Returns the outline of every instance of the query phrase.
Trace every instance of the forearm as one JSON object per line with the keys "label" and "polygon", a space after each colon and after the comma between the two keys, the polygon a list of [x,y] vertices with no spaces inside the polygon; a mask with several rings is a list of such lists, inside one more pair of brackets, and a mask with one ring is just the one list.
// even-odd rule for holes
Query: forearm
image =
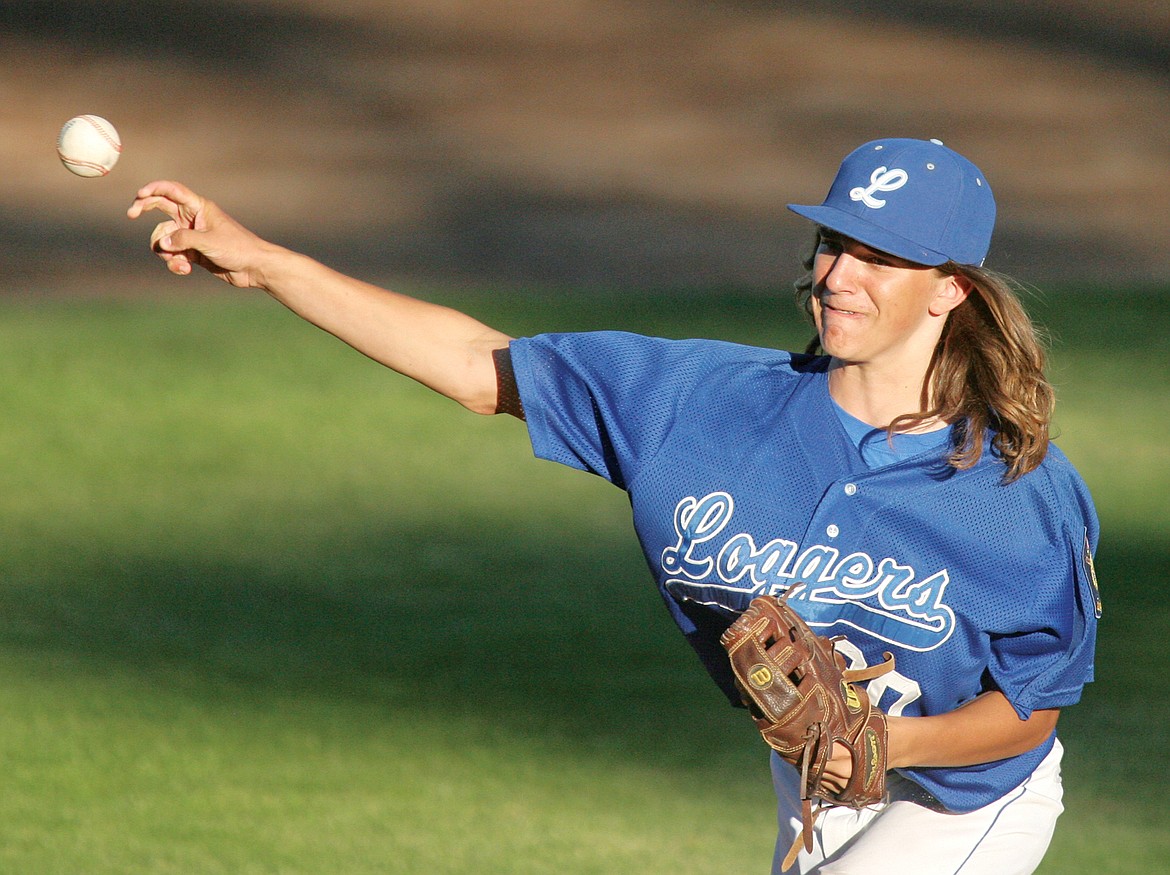
{"label": "forearm", "polygon": [[1055,728],[1059,714],[1058,709],[1033,711],[1028,720],[1021,720],[1002,692],[989,692],[949,713],[926,717],[888,717],[889,740],[888,755],[890,768],[915,767],[958,767],[990,762],[1021,754],[1041,744]]}
{"label": "forearm", "polygon": [[175,181],[158,180],[140,188],[126,214],[133,220],[154,209],[168,216],[151,233],[151,246],[172,273],[185,277],[197,266],[238,288],[261,288],[302,317],[386,366],[413,379],[479,413],[495,413],[498,391],[492,351],[506,346],[510,338],[455,310],[397,294],[339,273],[307,257],[264,240],[228,216],[218,206]]}
{"label": "forearm", "polygon": [[257,273],[257,285],[295,313],[383,365],[409,377],[479,413],[494,413],[496,405],[496,378],[491,351],[507,345],[509,337],[456,310],[403,295],[351,278],[296,252],[269,245]]}

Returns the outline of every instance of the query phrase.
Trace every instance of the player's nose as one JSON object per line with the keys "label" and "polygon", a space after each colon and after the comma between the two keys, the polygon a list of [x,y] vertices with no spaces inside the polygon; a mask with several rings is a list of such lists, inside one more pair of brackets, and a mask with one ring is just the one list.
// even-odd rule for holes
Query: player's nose
{"label": "player's nose", "polygon": [[827,265],[819,284],[823,289],[831,293],[839,293],[855,291],[857,286],[861,261],[847,252],[842,251],[834,255],[831,262]]}

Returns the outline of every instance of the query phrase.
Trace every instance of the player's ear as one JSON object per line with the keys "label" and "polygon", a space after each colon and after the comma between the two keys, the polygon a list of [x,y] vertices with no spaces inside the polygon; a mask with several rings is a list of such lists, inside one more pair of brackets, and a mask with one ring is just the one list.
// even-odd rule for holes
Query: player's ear
{"label": "player's ear", "polygon": [[967,277],[957,274],[942,274],[935,295],[931,302],[930,309],[931,315],[940,316],[945,315],[963,303],[971,292],[973,287],[971,282]]}

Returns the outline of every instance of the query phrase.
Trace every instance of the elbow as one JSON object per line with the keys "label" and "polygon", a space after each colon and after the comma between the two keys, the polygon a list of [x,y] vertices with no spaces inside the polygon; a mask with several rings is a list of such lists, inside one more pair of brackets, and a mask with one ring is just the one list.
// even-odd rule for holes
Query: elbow
{"label": "elbow", "polygon": [[473,399],[459,400],[460,404],[466,409],[474,413],[484,415],[509,414],[523,421],[525,417],[523,406],[518,397],[505,396],[497,394],[490,396],[482,396]]}
{"label": "elbow", "polygon": [[483,415],[506,413],[522,420],[525,418],[521,399],[507,346],[493,345],[490,350],[490,374],[487,368],[480,371],[478,379],[469,379],[467,385],[475,387],[476,391],[464,399],[459,399],[461,404],[472,412]]}
{"label": "elbow", "polygon": [[1025,726],[1025,735],[1021,738],[1021,743],[1026,745],[1021,753],[1031,750],[1046,742],[1055,730],[1060,714],[1060,709],[1042,709],[1033,711],[1026,721],[1022,721]]}
{"label": "elbow", "polygon": [[481,415],[491,415],[511,411],[506,400],[515,393],[514,382],[511,378],[510,363],[503,359],[509,366],[506,375],[500,365],[498,340],[477,345],[470,345],[454,356],[456,363],[435,373],[433,381],[421,380],[429,387],[459,404],[468,411]]}
{"label": "elbow", "polygon": [[490,380],[479,380],[469,381],[464,385],[467,391],[446,393],[469,412],[481,415],[492,415],[502,413],[510,413],[523,420],[523,410],[517,393],[509,392],[494,379]]}
{"label": "elbow", "polygon": [[477,397],[476,398],[460,399],[454,399],[463,407],[473,413],[481,415],[493,415],[504,411],[499,410],[495,398]]}
{"label": "elbow", "polygon": [[1060,713],[1059,709],[1039,709],[1033,711],[1025,720],[1015,714],[1015,726],[1003,733],[999,748],[995,752],[995,759],[1022,755],[1037,748],[1049,740],[1055,730]]}

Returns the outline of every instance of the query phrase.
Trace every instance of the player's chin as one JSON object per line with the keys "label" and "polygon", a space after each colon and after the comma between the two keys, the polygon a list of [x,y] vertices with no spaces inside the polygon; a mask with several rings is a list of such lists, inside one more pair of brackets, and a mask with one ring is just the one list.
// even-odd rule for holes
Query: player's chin
{"label": "player's chin", "polygon": [[850,340],[848,333],[835,326],[829,325],[820,330],[819,335],[821,347],[827,355],[843,360],[849,360],[851,351],[854,345]]}

